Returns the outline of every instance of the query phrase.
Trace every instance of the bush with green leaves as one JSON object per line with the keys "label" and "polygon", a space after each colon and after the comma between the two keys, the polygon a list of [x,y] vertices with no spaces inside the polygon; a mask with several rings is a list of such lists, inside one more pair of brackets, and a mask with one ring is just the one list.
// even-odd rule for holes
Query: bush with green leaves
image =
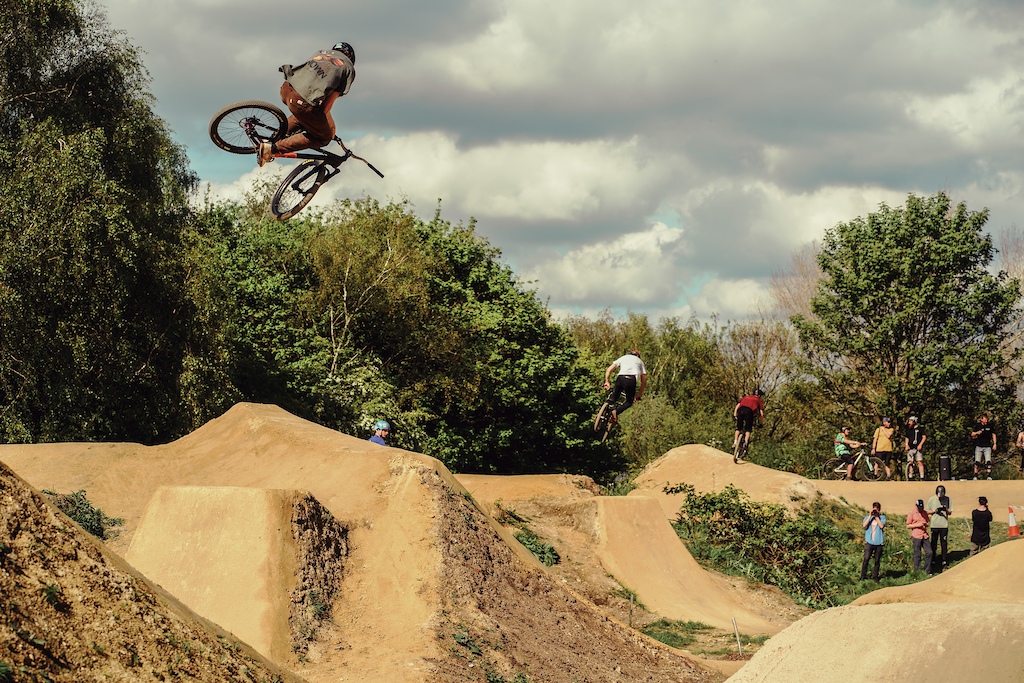
{"label": "bush with green leaves", "polygon": [[97,508],[87,499],[85,490],[79,490],[69,494],[59,494],[50,490],[45,490],[41,492],[61,511],[77,523],[86,531],[100,539],[106,539],[111,528],[123,525],[125,519],[109,517],[101,509]]}
{"label": "bush with green leaves", "polygon": [[802,602],[817,606],[830,605],[835,590],[828,582],[836,553],[841,552],[853,536],[826,517],[813,516],[805,512],[793,516],[781,505],[752,501],[747,494],[731,485],[718,492],[698,494],[692,485],[683,484],[671,489],[686,495],[674,525],[695,558],[728,573],[740,574],[761,582],[778,586]]}

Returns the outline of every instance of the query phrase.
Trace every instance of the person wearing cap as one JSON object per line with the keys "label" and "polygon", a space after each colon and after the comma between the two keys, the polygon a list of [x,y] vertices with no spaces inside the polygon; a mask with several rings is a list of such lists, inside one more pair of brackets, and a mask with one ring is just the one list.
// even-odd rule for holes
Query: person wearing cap
{"label": "person wearing cap", "polygon": [[874,502],[870,513],[864,518],[862,525],[865,530],[865,547],[860,576],[861,581],[866,579],[869,562],[874,557],[874,564],[872,577],[876,583],[879,579],[879,572],[884,540],[884,530],[886,523],[886,516],[881,513],[881,507],[879,502]]}
{"label": "person wearing cap", "polygon": [[987,479],[992,480],[992,454],[996,450],[997,438],[987,414],[982,414],[978,419],[971,434],[971,438],[975,447],[974,452],[974,480],[978,479],[979,470],[983,457],[986,465]]}
{"label": "person wearing cap", "polygon": [[[935,495],[931,496],[926,504],[926,509],[930,517],[930,524],[931,548],[933,556],[940,572],[944,569],[947,563],[947,549],[949,525],[948,518],[952,511],[951,502],[943,485],[938,485],[935,490]],[[941,549],[941,559],[936,553]]]}
{"label": "person wearing cap", "polygon": [[984,496],[979,496],[979,506],[972,511],[972,531],[970,539],[970,556],[974,556],[979,552],[987,548],[991,544],[990,535],[990,526],[993,519],[992,513],[988,508],[988,499]]}
{"label": "person wearing cap", "polygon": [[913,547],[913,570],[917,573],[922,567],[922,550],[924,553],[923,568],[926,574],[931,574],[932,552],[931,545],[927,542],[929,538],[928,530],[929,516],[923,500],[918,499],[915,505],[907,516],[906,525],[911,532]]}
{"label": "person wearing cap", "polygon": [[390,431],[390,426],[388,422],[384,420],[379,420],[373,425],[374,433],[367,441],[383,446],[387,446],[385,439]]}
{"label": "person wearing cap", "polygon": [[908,480],[912,479],[913,463],[916,462],[920,479],[924,480],[924,469],[922,449],[927,439],[927,435],[923,429],[918,423],[917,417],[912,416],[908,418],[908,422],[905,432],[904,444],[907,458],[907,476]]}
{"label": "person wearing cap", "polygon": [[891,419],[888,417],[882,417],[880,426],[876,428],[872,441],[871,454],[876,456],[883,460],[886,474],[886,480],[891,479],[891,473],[890,462],[895,462],[893,438],[896,430],[891,426]]}
{"label": "person wearing cap", "polygon": [[834,438],[834,449],[835,455],[843,460],[847,465],[846,479],[851,480],[854,478],[853,471],[855,460],[851,448],[857,448],[867,445],[861,442],[850,439],[850,427],[844,426],[839,433]]}

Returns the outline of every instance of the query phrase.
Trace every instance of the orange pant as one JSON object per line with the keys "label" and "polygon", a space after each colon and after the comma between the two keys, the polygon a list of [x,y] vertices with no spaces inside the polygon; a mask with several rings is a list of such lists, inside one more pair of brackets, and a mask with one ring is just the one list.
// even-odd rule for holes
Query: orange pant
{"label": "orange pant", "polygon": [[330,113],[321,106],[315,106],[305,101],[286,80],[280,90],[281,100],[292,114],[288,120],[287,136],[274,144],[275,153],[288,153],[311,148],[317,148],[325,146],[333,140],[335,133],[335,125]]}

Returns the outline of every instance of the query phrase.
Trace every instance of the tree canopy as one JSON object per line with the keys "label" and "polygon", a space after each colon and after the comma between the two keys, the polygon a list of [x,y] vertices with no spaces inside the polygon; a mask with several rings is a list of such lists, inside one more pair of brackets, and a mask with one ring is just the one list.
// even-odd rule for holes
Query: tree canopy
{"label": "tree canopy", "polygon": [[1005,371],[1008,360],[1004,345],[1021,296],[1018,281],[988,270],[995,253],[991,237],[983,232],[988,211],[969,211],[963,203],[955,205],[944,192],[930,197],[909,196],[904,207],[880,206],[878,211],[828,229],[816,261],[824,274],[811,304],[813,316],[795,315],[792,320],[808,359],[808,368],[818,382],[826,400],[825,409],[838,420],[865,425],[886,414],[901,420],[913,414],[932,428],[934,446],[944,452],[961,448],[976,414],[985,409],[1009,414],[1016,380]]}

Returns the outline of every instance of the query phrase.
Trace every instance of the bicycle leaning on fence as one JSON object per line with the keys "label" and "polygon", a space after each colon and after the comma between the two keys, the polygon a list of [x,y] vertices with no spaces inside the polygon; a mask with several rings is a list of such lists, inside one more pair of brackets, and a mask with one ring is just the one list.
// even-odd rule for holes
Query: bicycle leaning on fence
{"label": "bicycle leaning on fence", "polygon": [[[223,150],[236,154],[256,154],[262,142],[271,142],[284,138],[288,128],[288,119],[282,110],[271,103],[255,100],[249,100],[232,104],[219,111],[210,122],[209,133],[214,143]],[[280,184],[270,202],[270,212],[278,220],[287,220],[295,215],[310,202],[322,185],[339,173],[341,164],[350,159],[359,159],[380,177],[385,176],[367,160],[356,155],[345,146],[341,138],[335,136],[333,141],[338,143],[344,153],[339,155],[322,148],[274,155],[278,157],[304,160],[288,174]]]}

